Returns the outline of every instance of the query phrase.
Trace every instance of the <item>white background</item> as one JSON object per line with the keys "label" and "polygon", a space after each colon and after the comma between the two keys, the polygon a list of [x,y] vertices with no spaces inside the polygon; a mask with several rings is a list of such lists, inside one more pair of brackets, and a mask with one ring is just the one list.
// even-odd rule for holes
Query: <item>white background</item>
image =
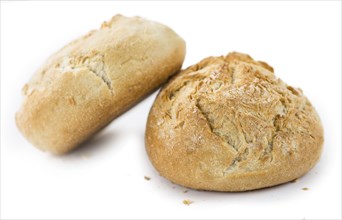
{"label": "white background", "polygon": [[[76,2],[1,2],[1,219],[99,219],[122,218],[240,218],[259,219],[276,218],[319,219],[341,218],[341,2],[294,2],[245,2]],[[40,152],[26,141],[15,126],[14,115],[22,100],[21,88],[49,55],[73,39],[99,27],[104,20],[108,20],[117,13],[129,16],[137,15],[164,23],[172,28],[187,41],[187,55],[183,68],[191,65],[208,56],[223,55],[231,51],[248,52],[254,59],[266,61],[275,68],[276,75],[292,86],[301,87],[318,111],[325,130],[324,150],[320,162],[310,172],[295,183],[290,183],[268,189],[242,193],[226,193],[195,191],[183,192],[185,188],[173,184],[159,176],[149,161],[144,146],[144,130],[148,112],[156,94],[152,95],[113,122],[104,130],[73,153],[59,157]],[[193,204],[186,206],[181,202],[185,199],[194,200]],[[144,176],[152,177],[150,181],[145,181]],[[303,191],[302,187],[308,187],[309,191]]]}

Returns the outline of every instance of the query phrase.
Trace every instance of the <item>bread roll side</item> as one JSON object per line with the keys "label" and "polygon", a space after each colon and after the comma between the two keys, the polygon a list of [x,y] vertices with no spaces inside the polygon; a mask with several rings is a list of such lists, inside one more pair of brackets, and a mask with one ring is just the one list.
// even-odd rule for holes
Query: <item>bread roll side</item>
{"label": "bread roll side", "polygon": [[32,144],[45,151],[49,151],[55,154],[64,154],[74,148],[112,120],[158,87],[172,75],[180,69],[185,55],[185,43],[178,35],[166,26],[137,17],[129,18],[120,15],[113,17],[111,21],[103,23],[100,30],[90,32],[86,35],[72,42],[50,57],[32,78],[30,82],[23,88],[25,99],[21,108],[16,115],[16,122],[18,127],[23,134]]}

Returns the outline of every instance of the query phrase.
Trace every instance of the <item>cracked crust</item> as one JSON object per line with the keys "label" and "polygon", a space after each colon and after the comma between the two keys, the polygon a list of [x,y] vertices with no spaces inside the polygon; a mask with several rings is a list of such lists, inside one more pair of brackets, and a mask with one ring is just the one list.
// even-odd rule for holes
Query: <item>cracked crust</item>
{"label": "cracked crust", "polygon": [[88,34],[73,41],[51,56],[23,88],[24,100],[23,105],[16,115],[16,122],[18,127],[23,134],[32,144],[45,151],[49,151],[55,154],[61,154],[70,151],[120,114],[125,111],[159,86],[180,69],[185,55],[185,43],[174,31],[164,25],[137,17],[128,18],[117,14],[108,22],[104,22],[99,30],[90,31]]}
{"label": "cracked crust", "polygon": [[146,133],[146,148],[151,161],[160,174],[174,182],[195,189],[222,191],[244,191],[267,187],[287,182],[297,178],[304,174],[316,164],[320,156],[323,142],[323,130],[318,115],[301,90],[289,86],[275,76],[272,67],[263,62],[257,62],[247,55],[239,53],[231,53],[226,56],[208,58],[195,65],[188,68],[177,75],[162,89],[155,101],[149,115]]}

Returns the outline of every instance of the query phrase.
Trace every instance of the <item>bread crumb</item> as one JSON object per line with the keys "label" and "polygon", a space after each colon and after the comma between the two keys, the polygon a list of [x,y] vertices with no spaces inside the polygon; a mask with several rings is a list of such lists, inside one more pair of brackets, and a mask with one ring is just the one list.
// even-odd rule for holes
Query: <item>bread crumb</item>
{"label": "bread crumb", "polygon": [[306,187],[305,187],[301,189],[304,191],[306,191],[310,189]]}
{"label": "bread crumb", "polygon": [[184,190],[183,193],[187,193],[188,191],[189,190]]}
{"label": "bread crumb", "polygon": [[183,204],[188,205],[188,206],[194,202],[188,199],[184,199],[186,200],[183,200]]}
{"label": "bread crumb", "polygon": [[144,179],[148,181],[151,179],[150,177],[146,176],[144,176]]}

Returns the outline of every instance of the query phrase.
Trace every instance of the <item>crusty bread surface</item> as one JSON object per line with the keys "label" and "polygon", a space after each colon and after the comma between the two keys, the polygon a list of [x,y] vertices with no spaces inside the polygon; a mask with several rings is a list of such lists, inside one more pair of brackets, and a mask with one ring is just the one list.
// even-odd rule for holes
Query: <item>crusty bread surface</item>
{"label": "crusty bread surface", "polygon": [[289,86],[274,75],[273,68],[264,62],[256,62],[248,55],[234,52],[222,57],[209,57],[179,73],[164,86],[158,95],[151,109],[148,120],[145,139],[147,152],[152,163],[161,175],[175,183],[194,189],[220,191],[244,191],[273,186],[293,180],[308,172],[318,161],[321,153],[323,142],[323,130],[319,117],[314,108],[300,89]]}
{"label": "crusty bread surface", "polygon": [[99,30],[90,31],[88,34],[73,41],[51,56],[34,75],[30,81],[23,87],[24,99],[22,106],[16,115],[16,124],[25,137],[34,145],[42,150],[51,152],[55,154],[63,154],[73,149],[97,131],[158,87],[172,75],[180,69],[185,55],[185,42],[172,30],[164,25],[137,17],[126,17],[117,14],[108,22],[104,22]]}

